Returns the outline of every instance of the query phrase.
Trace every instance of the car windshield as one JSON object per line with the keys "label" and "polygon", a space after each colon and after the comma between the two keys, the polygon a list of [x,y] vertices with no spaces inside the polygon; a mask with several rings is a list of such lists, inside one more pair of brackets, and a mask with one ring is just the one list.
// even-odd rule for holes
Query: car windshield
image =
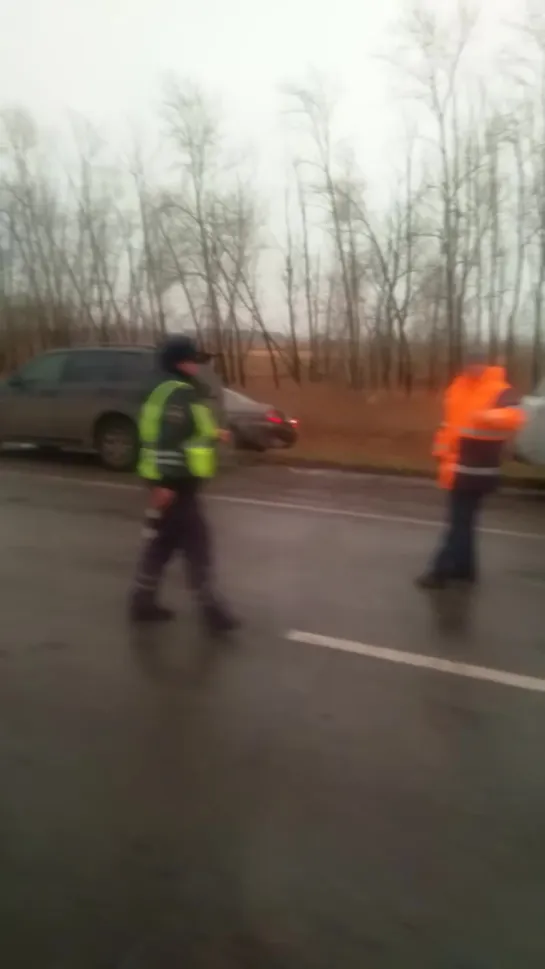
{"label": "car windshield", "polygon": [[253,402],[248,397],[231,390],[224,390],[225,403],[230,403],[234,405],[239,404],[244,404],[246,405]]}

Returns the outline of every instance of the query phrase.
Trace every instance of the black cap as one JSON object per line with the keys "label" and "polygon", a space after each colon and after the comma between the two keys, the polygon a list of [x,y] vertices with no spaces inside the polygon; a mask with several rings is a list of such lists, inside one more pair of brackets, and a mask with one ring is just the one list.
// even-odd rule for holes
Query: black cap
{"label": "black cap", "polygon": [[197,363],[201,362],[201,355],[195,342],[191,337],[182,334],[167,338],[158,351],[159,361],[161,368],[169,373],[177,372],[177,367],[180,363],[191,362]]}

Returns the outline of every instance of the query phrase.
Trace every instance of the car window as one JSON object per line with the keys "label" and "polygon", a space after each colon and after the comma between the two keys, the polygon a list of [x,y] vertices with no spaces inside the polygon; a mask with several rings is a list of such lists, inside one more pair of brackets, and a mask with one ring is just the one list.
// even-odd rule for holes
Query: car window
{"label": "car window", "polygon": [[239,405],[247,405],[253,402],[247,397],[234,391],[225,389],[223,392],[224,396],[225,402],[234,406]]}
{"label": "car window", "polygon": [[58,352],[56,353],[50,353],[34,358],[20,370],[18,376],[25,386],[33,386],[48,385],[60,382],[67,356],[66,352]]}
{"label": "car window", "polygon": [[123,382],[137,382],[144,381],[150,378],[156,369],[156,363],[155,356],[152,352],[130,351],[119,351],[116,353],[117,375],[117,379]]}
{"label": "car window", "polygon": [[83,351],[74,351],[68,354],[66,365],[63,375],[63,382],[72,383],[98,383],[111,381],[115,379],[115,353],[105,350],[87,350]]}

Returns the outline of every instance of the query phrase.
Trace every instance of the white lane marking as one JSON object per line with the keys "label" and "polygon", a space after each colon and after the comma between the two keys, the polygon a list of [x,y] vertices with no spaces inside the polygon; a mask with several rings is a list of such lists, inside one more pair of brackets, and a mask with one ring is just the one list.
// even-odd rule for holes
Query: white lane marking
{"label": "white lane marking", "polygon": [[284,467],[289,473],[303,477],[317,477],[336,480],[365,481],[371,481],[378,484],[383,483],[389,485],[393,484],[402,488],[420,487],[429,489],[436,487],[435,479],[408,475],[396,474],[387,475],[387,473],[362,471],[323,469],[308,468],[286,465],[279,466]]}
{"label": "white lane marking", "polygon": [[378,660],[431,670],[437,672],[463,677],[536,692],[545,692],[545,679],[489,668],[456,662],[437,657],[385,648],[313,633],[291,630],[286,635],[286,639],[293,642],[347,652]]}
{"label": "white lane marking", "polygon": [[25,478],[29,480],[45,480],[63,484],[74,484],[86,487],[93,487],[104,488],[113,490],[132,491],[142,490],[138,484],[131,484],[114,481],[108,481],[97,479],[88,479],[67,475],[62,475],[45,472],[31,472],[2,468],[0,471],[0,478],[6,476]]}
{"label": "white lane marking", "polygon": [[[301,476],[331,478],[337,480],[353,480],[372,482],[378,484],[383,483],[387,486],[394,486],[400,489],[413,490],[419,488],[433,490],[437,488],[436,480],[432,477],[426,477],[398,474],[390,474],[378,472],[353,471],[322,469],[309,469],[302,467],[287,465],[280,465],[290,473]],[[513,479],[507,479],[502,485],[502,494],[509,495],[532,497],[543,497],[543,489],[528,487],[517,487],[516,483],[510,484],[505,482]]]}
{"label": "white lane marking", "polygon": [[[209,494],[206,498],[219,502],[289,511],[306,512],[324,516],[339,517],[354,520],[381,522],[431,528],[435,529],[444,527],[444,521],[407,516],[385,514],[330,507],[308,503],[215,494]],[[2,469],[0,474],[37,480],[45,479],[64,484],[74,484],[85,487],[137,492],[143,490],[141,485],[95,479],[88,479],[45,473],[26,472],[13,469]],[[485,526],[479,529],[480,533],[511,538],[545,542],[545,533],[533,533]]]}
{"label": "white lane marking", "polygon": [[[291,511],[303,511],[328,516],[335,516],[353,519],[402,524],[421,527],[444,528],[444,521],[411,517],[333,508],[306,503],[299,503],[283,501],[274,501],[266,499],[248,498],[239,496],[209,495],[208,497],[219,501],[250,506],[274,508]],[[485,534],[522,539],[545,541],[545,533],[534,533],[487,527],[483,527],[478,530]]]}

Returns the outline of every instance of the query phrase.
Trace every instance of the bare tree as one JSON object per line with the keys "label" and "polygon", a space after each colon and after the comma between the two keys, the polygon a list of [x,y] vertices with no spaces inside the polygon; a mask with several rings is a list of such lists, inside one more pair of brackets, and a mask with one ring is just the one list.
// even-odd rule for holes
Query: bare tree
{"label": "bare tree", "polygon": [[475,24],[475,15],[460,3],[457,10],[456,23],[443,23],[439,13],[424,5],[417,6],[412,12],[406,26],[407,33],[414,50],[418,51],[419,65],[410,72],[417,84],[417,91],[434,124],[440,175],[438,190],[441,208],[440,243],[445,275],[446,321],[449,352],[448,368],[451,375],[459,368],[464,337],[461,299],[458,284],[458,266],[461,231],[461,163],[460,106],[457,88],[461,62]]}
{"label": "bare tree", "polygon": [[[299,349],[297,326],[296,291],[297,287],[295,277],[295,252],[291,222],[289,198],[288,190],[286,189],[285,203],[286,225],[286,246],[284,279],[285,283],[289,326],[289,336],[291,347],[292,369],[295,381],[299,384],[301,383],[301,363]],[[309,338],[311,358],[312,360],[312,343]]]}
{"label": "bare tree", "polygon": [[343,292],[347,337],[350,346],[349,365],[349,378],[351,386],[357,387],[359,382],[359,366],[358,357],[359,331],[358,308],[354,298],[354,254],[351,250],[350,221],[350,200],[338,190],[332,129],[334,118],[335,105],[322,83],[318,82],[307,87],[292,87],[287,89],[298,115],[306,118],[315,151],[315,158],[306,163],[315,174],[314,193],[324,200],[330,222]]}

